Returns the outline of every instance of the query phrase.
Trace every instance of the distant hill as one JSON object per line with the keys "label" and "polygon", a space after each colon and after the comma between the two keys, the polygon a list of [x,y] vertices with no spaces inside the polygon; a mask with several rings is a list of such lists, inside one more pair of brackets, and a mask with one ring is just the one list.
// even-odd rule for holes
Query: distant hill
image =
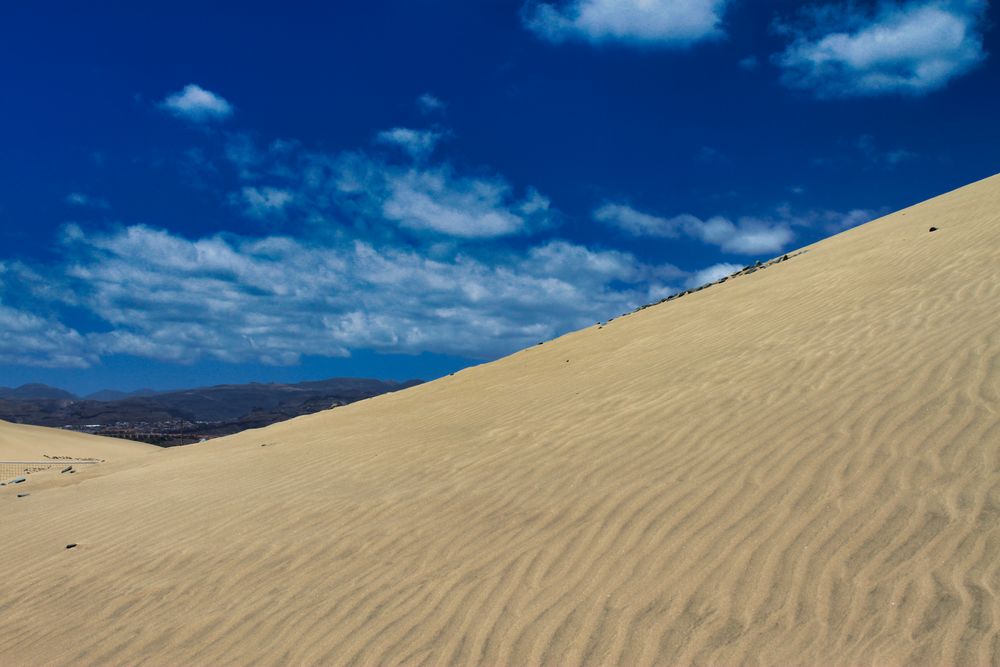
{"label": "distant hill", "polygon": [[147,404],[187,416],[196,421],[218,421],[238,419],[254,410],[270,410],[283,405],[298,404],[317,399],[330,399],[348,403],[421,383],[417,379],[402,383],[372,379],[352,378],[336,378],[327,380],[293,384],[261,383],[222,385],[163,393],[149,397],[128,399],[119,403],[132,405]]}
{"label": "distant hill", "polygon": [[76,400],[77,396],[67,391],[39,383],[23,384],[16,388],[0,387],[0,399],[13,400],[33,400],[38,399],[61,400]]}
{"label": "distant hill", "polygon": [[176,445],[264,426],[293,417],[308,414],[420,384],[420,379],[401,382],[359,378],[336,378],[295,384],[262,383],[222,385],[159,393],[144,389],[122,398],[116,398],[121,392],[105,390],[80,399],[68,392],[43,385],[27,385],[0,394],[0,419],[16,423],[69,428],[105,435],[131,438],[162,445]]}
{"label": "distant hill", "polygon": [[126,392],[108,389],[102,390],[89,394],[84,397],[86,400],[101,401],[112,401],[121,400],[134,397],[141,397],[157,395],[165,392],[160,392],[150,389],[144,388],[130,392]]}

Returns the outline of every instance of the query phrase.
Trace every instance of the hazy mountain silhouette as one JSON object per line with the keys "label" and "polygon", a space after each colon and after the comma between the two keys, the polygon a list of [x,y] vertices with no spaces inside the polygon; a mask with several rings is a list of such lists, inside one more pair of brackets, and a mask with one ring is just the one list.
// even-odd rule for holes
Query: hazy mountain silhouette
{"label": "hazy mountain silhouette", "polygon": [[17,423],[85,429],[92,432],[139,439],[157,444],[181,444],[207,437],[234,433],[247,428],[261,427],[299,415],[308,414],[419,384],[421,379],[401,382],[359,378],[335,378],[294,384],[262,383],[220,385],[159,393],[152,390],[141,390],[128,394],[111,390],[102,390],[82,399],[67,391],[39,384],[24,385],[15,389],[0,389],[0,419]]}

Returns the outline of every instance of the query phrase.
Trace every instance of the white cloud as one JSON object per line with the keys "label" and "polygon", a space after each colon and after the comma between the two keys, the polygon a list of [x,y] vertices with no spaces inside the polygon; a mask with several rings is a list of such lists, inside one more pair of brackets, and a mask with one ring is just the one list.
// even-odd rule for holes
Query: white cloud
{"label": "white cloud", "polygon": [[425,93],[417,98],[417,104],[418,108],[422,113],[427,114],[443,111],[447,106],[442,100],[430,93]]}
{"label": "white cloud", "polygon": [[871,221],[878,217],[879,213],[864,209],[854,209],[844,213],[839,213],[830,211],[824,212],[821,216],[824,220],[824,229],[831,233],[836,233]]}
{"label": "white cloud", "polygon": [[411,239],[414,233],[424,237],[446,236],[455,240],[492,238],[533,233],[550,225],[554,216],[548,198],[529,186],[519,192],[500,175],[461,174],[447,161],[428,164],[428,158],[415,158],[436,140],[436,132],[424,137],[418,132],[398,128],[382,134],[379,138],[407,147],[408,163],[364,152],[314,153],[292,144],[259,148],[245,137],[234,138],[227,154],[246,184],[240,192],[232,196],[234,201],[246,202],[249,194],[257,204],[264,187],[287,193],[278,204],[293,203],[304,219],[319,225],[354,229],[369,237],[373,234],[385,237],[404,230]]}
{"label": "white cloud", "polygon": [[775,209],[774,218],[781,221],[790,226],[817,229],[833,234],[838,233],[843,230],[869,222],[890,212],[884,207],[876,210],[859,208],[842,211],[827,209],[794,210],[792,206],[786,203],[779,206]]}
{"label": "white cloud", "polygon": [[600,222],[614,226],[634,236],[644,236],[666,238],[674,238],[679,236],[679,230],[683,225],[683,221],[676,218],[670,219],[660,217],[641,212],[627,205],[614,203],[605,203],[594,211],[594,219]]}
{"label": "white cloud", "polygon": [[76,367],[97,363],[102,356],[121,354],[185,363],[206,359],[286,365],[298,362],[302,356],[342,356],[358,348],[390,353],[437,353],[479,358],[492,358],[662,298],[676,291],[678,282],[694,286],[736,271],[738,265],[715,265],[691,275],[671,265],[646,265],[627,252],[591,249],[568,241],[552,240],[519,250],[489,249],[471,255],[456,244],[434,244],[426,249],[333,237],[311,240],[280,236],[246,237],[222,235],[193,239],[139,225],[97,234],[69,224],[62,233],[62,260],[37,272],[23,265],[0,264],[0,293],[35,299],[41,312],[66,303],[102,322],[98,332],[80,333],[53,319],[0,306],[1,362]]}
{"label": "white cloud", "polygon": [[687,288],[693,288],[712,283],[724,277],[731,275],[744,267],[742,265],[729,263],[719,263],[696,272],[690,277],[686,283]]}
{"label": "white cloud", "polygon": [[188,84],[182,90],[169,95],[162,101],[161,106],[170,113],[178,117],[197,123],[224,120],[233,114],[233,108],[229,102],[220,96],[195,84]]}
{"label": "white cloud", "polygon": [[[186,363],[207,358],[233,362],[250,360],[274,364],[293,364],[303,355],[338,356],[360,348],[395,353],[431,352],[486,358],[510,352],[646,303],[650,294],[672,291],[667,282],[687,275],[672,266],[647,266],[625,252],[592,250],[567,241],[552,241],[517,252],[503,252],[477,257],[454,251],[436,259],[411,249],[348,240],[331,245],[278,236],[255,238],[216,236],[193,240],[143,226],[130,226],[110,234],[93,234],[71,225],[63,234],[66,262],[47,271],[46,280],[78,296],[78,304],[106,323],[108,331],[82,335],[36,316],[16,317],[0,308],[0,338],[25,355],[21,339],[48,331],[52,342],[32,353],[51,366],[81,358],[92,364],[98,355],[127,354]],[[18,328],[20,337],[3,339],[4,321],[8,330]]]}
{"label": "white cloud", "polygon": [[9,364],[48,367],[85,368],[96,362],[98,357],[88,345],[84,336],[57,321],[17,309],[0,303],[0,364]]}
{"label": "white cloud", "polygon": [[983,20],[988,4],[985,0],[933,0],[921,2],[895,3],[883,2],[875,13],[862,12],[852,4],[845,7],[830,5],[810,11],[805,17],[805,25],[779,27],[780,31],[793,35],[793,41],[784,51],[774,57],[774,62],[784,69],[782,80],[788,87],[810,90],[820,97],[868,96],[895,93],[919,95],[940,89],[952,79],[970,70],[987,56],[983,48]]}
{"label": "white cloud", "polygon": [[580,39],[595,43],[616,41],[642,45],[683,46],[722,35],[720,24],[728,0],[570,0],[559,5],[529,2],[523,12],[524,23],[531,30],[543,38],[555,42],[571,39]]}
{"label": "white cloud", "polygon": [[376,138],[380,143],[397,146],[415,160],[422,160],[431,154],[442,137],[441,133],[428,130],[418,130],[397,127],[390,130],[379,132]]}
{"label": "white cloud", "polygon": [[706,243],[718,246],[723,251],[728,253],[750,255],[778,252],[785,248],[795,237],[788,224],[743,217],[736,223],[718,215],[705,221],[692,217],[685,225],[685,231],[690,235]]}
{"label": "white cloud", "polygon": [[455,176],[449,168],[432,170],[410,170],[390,175],[387,180],[389,193],[382,206],[382,215],[389,220],[398,221],[402,226],[416,230],[428,230],[456,237],[471,238],[486,238],[511,235],[526,230],[530,220],[548,209],[548,201],[533,191],[526,200],[518,202],[512,199],[509,185],[500,179],[467,178]]}
{"label": "white cloud", "polygon": [[294,195],[289,191],[278,188],[264,186],[258,187],[246,186],[241,189],[240,194],[230,197],[233,203],[241,206],[247,215],[259,219],[265,219],[271,217],[283,217],[286,209],[294,200]]}
{"label": "white cloud", "polygon": [[606,203],[594,211],[594,219],[618,228],[633,236],[642,237],[675,238],[683,234],[708,244],[715,245],[727,253],[752,255],[761,253],[776,252],[784,248],[795,238],[788,222],[770,221],[746,217],[734,222],[722,216],[717,216],[704,220],[693,215],[686,214],[665,218],[644,213],[624,204]]}

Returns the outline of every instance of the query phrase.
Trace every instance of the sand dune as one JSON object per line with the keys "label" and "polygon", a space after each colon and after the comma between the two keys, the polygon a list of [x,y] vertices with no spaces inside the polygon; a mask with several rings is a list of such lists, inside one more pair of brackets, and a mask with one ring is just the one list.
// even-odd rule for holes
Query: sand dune
{"label": "sand dune", "polygon": [[818,243],[787,262],[416,388],[200,445],[176,449],[83,482],[43,489],[15,503],[1,497],[0,539],[5,573],[0,580],[0,664],[95,664],[624,664],[1000,664],[1000,177],[994,177]]}
{"label": "sand dune", "polygon": [[64,430],[45,428],[21,424],[15,424],[0,420],[0,461],[43,460],[48,457],[95,458],[112,461],[125,460],[138,456],[161,451],[159,448],[146,444],[117,439],[93,436]]}
{"label": "sand dune", "polygon": [[[76,484],[83,478],[112,473],[124,466],[136,465],[141,459],[156,455],[164,450],[151,445],[119,439],[101,437],[68,431],[0,421],[0,484],[27,475],[30,484],[0,488],[0,533],[12,509],[6,502],[17,500],[19,493],[32,493],[43,488]],[[60,473],[70,464],[73,475],[67,477]]]}

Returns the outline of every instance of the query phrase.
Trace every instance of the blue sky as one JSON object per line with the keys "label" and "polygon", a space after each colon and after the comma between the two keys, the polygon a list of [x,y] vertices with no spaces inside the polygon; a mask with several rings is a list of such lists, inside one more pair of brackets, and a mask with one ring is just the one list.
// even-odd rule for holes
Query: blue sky
{"label": "blue sky", "polygon": [[0,23],[6,136],[0,152],[0,386],[39,380],[74,390],[160,388],[238,381],[291,381],[339,375],[431,378],[603,320],[758,259],[766,259],[1000,170],[1000,71],[996,62],[998,11],[986,0],[751,2],[746,0],[372,1],[361,3],[70,3],[5,7]]}

